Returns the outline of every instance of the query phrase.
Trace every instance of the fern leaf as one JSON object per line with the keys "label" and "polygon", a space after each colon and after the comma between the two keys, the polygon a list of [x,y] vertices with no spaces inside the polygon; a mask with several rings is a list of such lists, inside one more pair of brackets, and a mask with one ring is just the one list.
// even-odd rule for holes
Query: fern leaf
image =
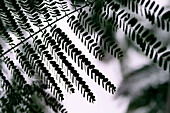
{"label": "fern leaf", "polygon": [[29,15],[27,17],[31,20],[29,21],[33,22],[33,25],[40,27],[44,26],[42,23],[42,19],[41,21],[40,16],[38,13],[38,11],[37,13],[35,7],[33,7],[33,3],[32,2],[28,0],[28,1],[21,0],[17,1],[19,2],[21,6],[24,10],[24,12],[27,12],[25,13]]}
{"label": "fern leaf", "polygon": [[[142,46],[146,46],[146,47],[146,51],[143,52],[146,54],[146,55],[151,57],[151,59],[154,57],[154,61],[156,61],[156,58],[158,58],[153,56],[155,55],[151,55],[153,54],[158,55],[164,52],[166,49],[164,46],[163,49],[160,48],[161,42],[157,42],[157,40],[153,34],[148,30],[144,30],[144,26],[140,24],[137,23],[139,23],[137,19],[135,18],[131,18],[130,19],[130,14],[126,12],[122,9],[115,9],[114,6],[112,6],[113,10],[112,9],[113,13],[113,17],[114,16],[112,20],[113,20],[113,23],[117,23],[119,26],[121,28],[122,28],[125,33],[125,34],[129,34],[132,38],[142,49],[143,51],[144,49],[142,48],[145,48],[145,47]],[[121,17],[125,14],[129,15],[128,17],[123,17],[123,18]],[[136,37],[137,35],[137,40],[133,39],[135,35]],[[163,62],[167,63],[167,62],[164,58],[163,60],[162,58]],[[156,48],[159,48],[159,50],[154,49]],[[164,67],[164,69],[168,69],[166,68]],[[123,25],[124,26],[121,26],[119,25]],[[132,32],[133,30],[133,34]],[[160,60],[159,62],[161,62]],[[164,66],[166,66],[165,64]],[[120,24],[121,23],[123,24]]]}
{"label": "fern leaf", "polygon": [[34,32],[32,28],[31,27],[30,23],[28,23],[28,20],[26,16],[21,8],[17,2],[18,1],[12,0],[5,0],[8,2],[6,2],[9,6],[11,11],[16,15],[14,15],[16,19],[17,21],[18,19],[18,22],[22,29],[27,30],[29,32],[33,33]]}
{"label": "fern leaf", "polygon": [[23,78],[23,74],[22,76],[19,70],[20,69],[16,69],[18,68],[14,65],[13,61],[10,61],[12,60],[8,57],[6,57],[5,56],[4,61],[7,66],[9,70],[11,70],[12,75],[13,73],[14,78],[16,81],[16,82],[20,83],[18,84],[24,87],[25,84],[26,86],[26,81],[24,77]]}
{"label": "fern leaf", "polygon": [[[18,26],[14,17],[6,6],[7,5],[3,2],[5,1],[2,1],[0,7],[1,11],[0,9],[0,14],[2,18],[8,27],[10,28],[11,32],[12,32],[17,36],[19,40],[24,39],[25,39],[24,35],[21,30],[19,26]],[[8,18],[8,20],[5,19]]]}
{"label": "fern leaf", "polygon": [[[112,84],[111,83],[101,72],[98,71],[100,70],[95,69],[95,66],[90,63],[88,59],[89,58],[84,57],[86,56],[80,53],[82,52],[78,52],[80,51],[78,49],[74,47],[73,47],[72,51],[71,49],[70,52],[72,57],[71,57],[78,66],[82,68],[80,69],[84,69],[84,66],[82,65],[86,65],[87,67],[87,72],[86,70],[87,75],[91,76],[91,79],[95,80],[95,83],[98,77],[98,84],[101,85],[100,82],[101,81],[102,81],[102,85],[104,89],[105,87],[105,90],[114,93],[115,89],[115,86]],[[64,41],[63,40],[60,44],[59,41],[59,39],[62,38],[64,40],[68,40],[66,41],[70,40],[66,38],[68,37],[64,34],[65,33],[60,30],[62,29],[56,28],[56,31],[54,28],[54,31],[51,31],[53,36],[57,41],[60,45],[61,46]],[[73,52],[74,48],[76,49],[74,56],[73,58]],[[65,50],[67,49],[64,49],[66,53],[69,53]],[[79,53],[81,54],[77,54],[75,53]],[[78,59],[78,61],[75,60]],[[107,86],[108,84],[109,88]]]}
{"label": "fern leaf", "polygon": [[11,46],[15,45],[13,42],[13,40],[8,33],[5,28],[1,20],[0,21],[0,33],[3,38],[4,36],[4,40]]}
{"label": "fern leaf", "polygon": [[55,95],[58,100],[62,100],[64,99],[63,96],[62,92],[55,81],[53,77],[51,77],[51,75],[48,71],[44,65],[44,63],[42,63],[42,60],[39,60],[39,57],[31,47],[31,45],[29,45],[28,43],[23,46],[23,47],[26,52],[26,56],[29,60],[31,63],[31,64],[36,72],[39,74],[41,79],[42,79],[43,83],[47,84],[50,88],[55,89],[51,92],[54,94],[55,94]]}
{"label": "fern leaf", "polygon": [[[71,63],[70,64],[68,60],[66,60],[66,58],[60,50],[62,49],[60,48],[59,47],[59,46],[52,37],[48,36],[49,34],[47,33],[45,34],[41,37],[45,38],[43,40],[44,43],[46,43],[45,45],[47,49],[49,47],[51,51],[51,52],[55,59],[58,59],[56,60],[60,62],[58,62],[61,67],[62,67],[62,69],[64,64],[67,68],[67,73],[70,73],[70,79],[72,79],[72,83],[75,83],[78,88],[78,90],[81,90],[81,95],[82,93],[84,97],[86,94],[88,98],[89,95],[89,99],[87,98],[88,101],[91,102],[95,101],[95,99],[92,92],[91,91],[88,87],[90,87],[84,83],[86,83],[86,82],[82,80],[82,79],[79,75],[78,73],[74,68]],[[79,88],[81,84],[81,89],[79,89]],[[84,89],[84,93],[83,91]]]}
{"label": "fern leaf", "polygon": [[[114,57],[120,58],[123,57],[123,53],[121,49],[119,48],[118,47],[118,46],[115,41],[113,41],[110,37],[112,36],[110,36],[106,33],[105,32],[102,28],[101,30],[101,26],[100,26],[96,23],[94,21],[91,17],[88,17],[87,19],[88,13],[85,12],[87,11],[83,11],[79,13],[77,17],[79,18],[80,22],[84,23],[83,24],[86,28],[86,30],[87,28],[89,33],[90,31],[91,35],[94,34],[95,41],[98,42],[99,42],[100,46],[104,46],[104,50],[105,49],[113,55],[114,53]],[[109,23],[112,27],[110,28],[114,29],[115,26],[113,25],[111,25],[111,18],[108,23],[107,21],[106,23],[107,19],[106,17],[105,19],[103,14],[107,14],[105,12],[99,17],[99,19],[100,17],[99,22],[100,20],[104,28],[106,28],[106,24],[108,25]],[[117,46],[114,46],[115,45]]]}
{"label": "fern leaf", "polygon": [[165,12],[164,9],[166,8],[162,7],[154,1],[148,0],[136,0],[134,1],[128,0],[128,2],[126,2],[123,0],[122,0],[119,2],[130,10],[138,14],[141,14],[141,16],[145,16],[145,18],[149,20],[150,22],[151,20],[151,24],[156,24],[157,22],[157,26],[163,29],[164,31],[165,29],[165,25],[166,27],[166,31],[169,31],[169,22],[167,20],[170,18],[167,16],[165,16],[169,14],[169,11]]}
{"label": "fern leaf", "polygon": [[[90,41],[85,40],[87,39],[83,37],[88,37],[89,36],[87,32],[81,29],[84,29],[82,25],[79,25],[81,24],[77,21],[79,20],[74,20],[73,22],[73,19],[71,20],[68,19],[67,23],[68,22],[70,21],[69,25],[71,26],[71,29],[73,29],[74,33],[76,32],[76,35],[79,35],[79,39],[80,39],[81,39],[81,43],[82,41],[86,47],[87,45],[88,50],[89,48],[89,53],[91,53],[93,48],[93,55],[96,57],[94,58],[99,58],[99,60],[102,60],[103,56],[104,58],[104,53],[100,47],[99,47],[97,43],[96,44],[92,38]],[[80,34],[82,33],[82,37],[80,38]],[[79,32],[79,34],[77,34],[78,30]],[[69,17],[72,18],[76,18],[74,17]]]}
{"label": "fern leaf", "polygon": [[74,89],[72,84],[71,86],[71,81],[70,83],[64,74],[59,75],[61,74],[59,73],[63,73],[65,72],[61,71],[61,67],[60,69],[59,66],[55,60],[53,60],[53,56],[52,58],[51,54],[48,53],[46,48],[44,44],[43,45],[40,39],[35,41],[33,42],[35,42],[34,45],[36,49],[41,55],[40,55],[42,60],[43,58],[46,63],[47,61],[46,65],[47,64],[49,71],[50,69],[54,71],[51,72],[55,72],[52,74],[56,75],[56,77],[60,82],[62,78],[62,80],[65,84],[65,90],[67,86],[67,92],[69,89],[69,92],[74,93]]}

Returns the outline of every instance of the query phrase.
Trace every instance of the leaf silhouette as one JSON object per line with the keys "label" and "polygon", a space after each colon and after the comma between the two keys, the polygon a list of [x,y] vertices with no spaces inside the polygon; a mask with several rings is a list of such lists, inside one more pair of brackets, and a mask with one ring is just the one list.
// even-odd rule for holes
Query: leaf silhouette
{"label": "leaf silhouette", "polygon": [[[2,81],[2,89],[8,93],[1,99],[2,103],[2,112],[8,112],[9,109],[12,112],[29,112],[42,113],[46,105],[48,105],[55,112],[67,113],[67,111],[61,103],[64,98],[63,90],[71,94],[79,90],[84,98],[91,103],[97,101],[97,96],[93,92],[90,85],[80,73],[79,70],[83,70],[88,77],[91,80],[108,92],[114,94],[116,90],[115,86],[103,72],[103,71],[96,68],[96,64],[93,64],[90,57],[73,41],[79,39],[82,43],[81,45],[86,47],[89,53],[93,55],[96,60],[100,60],[100,62],[107,63],[106,58],[108,53],[112,55],[109,60],[116,57],[122,67],[129,47],[135,47],[135,49],[142,52],[156,64],[147,65],[128,74],[128,77],[125,77],[121,86],[118,90],[118,94],[123,95],[130,95],[135,97],[142,92],[154,91],[160,88],[153,88],[152,85],[159,86],[167,83],[167,73],[164,74],[160,67],[166,71],[170,71],[169,43],[166,35],[161,36],[161,34],[168,34],[169,28],[170,12],[166,6],[162,6],[155,1],[149,0],[99,0],[95,1],[83,0],[80,1],[74,0],[1,0],[0,9],[0,41],[2,38],[2,46],[0,46],[0,55],[2,58],[0,61],[2,64],[0,72],[0,77]],[[68,24],[68,29],[71,29],[77,39],[75,39],[64,29],[64,23]],[[150,26],[141,21],[142,18],[150,22]],[[130,103],[130,107],[134,105],[135,101]],[[160,32],[156,32],[157,28],[159,28]],[[146,81],[142,87],[142,81]],[[138,75],[143,76],[142,80]],[[118,32],[122,29],[123,33]],[[9,48],[7,51],[5,47]],[[147,102],[146,105],[151,103]],[[159,74],[161,76],[155,76]],[[154,112],[157,112],[157,108]],[[152,110],[147,112],[153,112]],[[162,39],[158,37],[163,37]]]}

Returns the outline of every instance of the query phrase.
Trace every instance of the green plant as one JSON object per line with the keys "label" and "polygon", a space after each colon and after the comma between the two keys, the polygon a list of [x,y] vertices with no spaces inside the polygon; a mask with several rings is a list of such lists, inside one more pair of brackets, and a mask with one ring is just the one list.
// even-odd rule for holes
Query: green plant
{"label": "green plant", "polygon": [[[6,76],[4,69],[2,71],[0,75],[3,82],[3,88],[5,85],[7,96],[2,98],[2,104],[4,107],[4,101],[9,100],[10,108],[7,104],[2,110],[13,109],[13,112],[43,112],[42,106],[48,105],[56,112],[66,112],[66,110],[60,102],[64,99],[64,96],[60,87],[59,88],[59,83],[64,84],[65,88],[68,93],[75,93],[74,84],[85,98],[92,103],[96,100],[94,95],[90,88],[77,71],[78,69],[71,64],[67,57],[71,58],[80,69],[84,70],[91,79],[107,91],[113,94],[116,90],[116,88],[112,82],[96,68],[71,39],[63,29],[57,23],[67,17],[67,22],[72,31],[88,50],[95,58],[102,61],[107,51],[116,58],[122,61],[124,54],[122,49],[117,40],[113,35],[120,27],[130,40],[133,41],[142,52],[165,70],[170,71],[170,65],[169,63],[170,59],[168,47],[169,43],[162,43],[154,34],[151,30],[145,28],[139,21],[137,16],[132,16],[132,14],[140,15],[140,14],[144,16],[145,20],[149,20],[152,26],[156,26],[164,32],[169,32],[170,16],[170,11],[165,11],[165,8],[150,0],[133,0],[135,1],[127,0],[116,1],[108,0],[84,1],[72,0],[74,1],[56,0],[1,0],[0,9],[0,26],[1,39],[3,46],[1,46],[0,51],[1,60],[11,72],[11,76]],[[41,107],[32,104],[34,96],[43,99],[46,104],[42,103]],[[11,104],[11,99],[13,95],[18,96],[14,99],[15,104]],[[9,57],[9,52],[13,50],[15,57]],[[50,89],[51,93],[46,92],[45,89]],[[13,61],[20,63],[20,66],[16,66],[17,64]],[[16,103],[21,105],[15,106]],[[5,48],[9,48],[5,52]],[[18,97],[20,101],[17,101]]]}

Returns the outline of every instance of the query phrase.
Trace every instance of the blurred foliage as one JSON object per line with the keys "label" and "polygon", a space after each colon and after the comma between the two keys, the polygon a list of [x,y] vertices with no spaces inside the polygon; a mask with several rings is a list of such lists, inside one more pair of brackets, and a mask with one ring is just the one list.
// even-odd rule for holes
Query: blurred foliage
{"label": "blurred foliage", "polygon": [[156,87],[150,87],[145,90],[144,91],[142,95],[138,97],[137,97],[131,101],[128,109],[128,113],[132,113],[137,109],[144,107],[149,110],[145,112],[142,113],[165,113],[166,108],[167,94],[168,87],[168,83],[164,83],[164,84],[159,85]]}

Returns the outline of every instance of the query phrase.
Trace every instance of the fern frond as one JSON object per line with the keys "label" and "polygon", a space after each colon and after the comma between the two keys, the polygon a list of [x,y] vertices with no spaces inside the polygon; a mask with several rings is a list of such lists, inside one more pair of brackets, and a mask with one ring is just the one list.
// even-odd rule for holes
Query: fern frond
{"label": "fern frond", "polygon": [[3,74],[1,70],[0,71],[0,77],[2,81],[2,87],[5,89],[3,90],[7,90],[10,94],[11,93],[13,92],[12,85],[11,87],[10,83]]}
{"label": "fern frond", "polygon": [[13,12],[15,18],[18,22],[22,29],[23,29],[29,32],[33,33],[34,31],[31,27],[30,23],[28,21],[27,17],[17,2],[18,1],[12,0],[6,0],[5,3],[9,5],[8,6],[11,8],[9,9],[12,13]]}
{"label": "fern frond", "polygon": [[58,101],[57,100],[56,98],[52,96],[48,93],[45,91],[44,90],[41,85],[40,87],[34,84],[34,87],[37,92],[37,93],[39,97],[43,97],[47,106],[50,106],[53,110],[53,111],[57,112],[61,111],[59,112],[67,113],[67,112],[63,105]]}
{"label": "fern frond", "polygon": [[21,53],[19,49],[17,49],[16,52],[17,56],[16,54],[16,59],[20,61],[18,62],[22,64],[21,65],[26,73],[27,75],[28,73],[28,77],[30,77],[34,76],[35,72],[30,64],[30,63],[23,54],[22,51]]}
{"label": "fern frond", "polygon": [[164,30],[169,31],[170,22],[169,21],[170,17],[167,15],[170,15],[170,12],[169,11],[165,12],[165,8],[161,6],[154,1],[150,0],[136,0],[130,1],[132,0],[125,1],[127,0],[122,0],[120,1],[121,5],[123,5],[133,12],[137,13],[135,14],[140,14],[141,16],[145,16],[145,18],[149,20],[151,23],[152,24],[156,24],[158,27],[163,29]]}
{"label": "fern frond", "polygon": [[28,43],[23,46],[24,50],[26,53],[25,55],[29,60],[32,66],[37,73],[38,73],[44,84],[48,85],[52,90],[53,88],[52,92],[56,97],[59,101],[64,99],[63,96],[62,92],[55,81],[53,77],[51,77],[51,75],[44,65],[44,62],[43,64],[42,60],[39,59],[39,57],[33,49],[32,47],[31,49],[31,45],[29,45]]}
{"label": "fern frond", "polygon": [[24,39],[25,39],[24,35],[17,23],[14,17],[11,13],[10,11],[4,2],[5,1],[1,1],[0,9],[0,13],[1,17],[6,25],[6,26],[10,28],[11,32],[12,32],[16,35],[19,40]]}
{"label": "fern frond", "polygon": [[[106,19],[103,14],[107,14],[105,12],[100,15],[99,13],[99,21],[102,23],[100,27],[96,22],[95,24],[94,20],[90,17],[88,17],[88,13],[84,10],[85,11],[80,12],[77,17],[78,17],[80,22],[82,22],[85,27],[88,31],[89,32],[92,34],[90,35],[94,34],[95,41],[98,42],[99,42],[100,46],[104,46],[104,49],[108,49],[106,50],[111,53],[112,56],[114,53],[114,57],[120,58],[123,57],[123,51],[118,46],[116,42],[111,38],[113,36],[109,36],[107,33],[106,35],[105,31],[101,28],[102,24],[105,29],[106,27],[106,23],[109,24],[113,24],[110,22],[111,20],[110,18],[109,22],[105,22],[107,21],[107,17]],[[115,27],[114,23],[111,28],[112,29],[116,28]],[[92,13],[94,9],[95,10],[94,8],[92,11]],[[96,32],[96,36],[95,34]],[[107,16],[108,18],[108,15]]]}
{"label": "fern frond", "polygon": [[[94,40],[89,37],[88,32],[87,33],[81,24],[80,26],[80,22],[79,24],[78,20],[74,20],[75,18],[74,14],[73,16],[72,16],[66,21],[69,22],[69,25],[74,32],[75,33],[80,37],[77,38],[81,39],[81,42],[84,43],[85,46],[87,46],[87,48],[89,51],[89,53],[93,52],[93,55],[100,60],[102,60],[103,56],[104,58],[104,53],[103,51]],[[83,34],[82,35],[82,36],[79,35]],[[88,41],[87,39],[88,36]],[[71,21],[70,19],[71,17]]]}
{"label": "fern frond", "polygon": [[[84,69],[84,66],[82,65],[86,65],[87,69],[88,70],[85,70],[88,76],[91,76],[91,79],[95,80],[96,83],[97,81],[96,81],[98,77],[98,83],[100,85],[101,85],[100,82],[101,80],[102,82],[103,89],[104,88],[106,89],[104,90],[114,93],[115,89],[115,86],[100,72],[98,71],[100,70],[95,69],[95,66],[91,64],[91,63],[88,59],[88,57],[87,59],[78,48],[75,48],[74,45],[70,51],[71,55],[71,57],[76,64],[77,62],[78,67],[81,67],[79,68]],[[62,46],[64,42],[65,41],[59,42],[60,40],[61,39],[68,41],[72,41],[69,39],[68,39],[64,32],[62,32],[60,28],[56,28],[56,29],[53,30],[55,31],[51,31],[53,36],[57,42],[57,43],[61,44],[59,45]],[[66,49],[62,48],[64,49],[67,54],[69,52],[67,51],[66,51],[69,46],[70,45],[72,44],[70,44],[66,46]],[[78,59],[77,61],[75,60]],[[109,85],[109,89],[108,87]]]}
{"label": "fern frond", "polygon": [[56,1],[51,0],[51,1],[46,0],[47,5],[51,15],[53,16],[51,17],[58,18],[56,17],[61,16],[61,14],[59,8],[56,6],[58,5]]}
{"label": "fern frond", "polygon": [[68,7],[68,3],[64,0],[58,0],[58,2],[57,2],[60,8],[60,11],[65,13],[65,16],[70,10]]}
{"label": "fern frond", "polygon": [[34,1],[35,9],[41,14],[42,14],[45,20],[44,22],[48,22],[52,21],[51,15],[49,11],[48,10],[48,4],[45,4],[47,3],[42,0],[36,0]]}
{"label": "fern frond", "polygon": [[[71,12],[66,15],[63,16],[56,20],[44,27],[39,30],[40,31],[35,32],[31,35],[26,38],[14,46],[3,53],[2,53],[0,57],[2,57],[6,54],[12,50],[16,48],[20,45],[24,43],[26,41],[31,38],[35,35],[37,34],[48,27],[54,24],[60,20],[66,17],[67,16],[72,14],[78,11],[78,10],[82,10],[80,9],[87,7],[87,5],[85,5]],[[43,22],[39,19],[36,21],[33,19],[32,17],[32,22],[34,20],[35,23],[36,22],[36,24],[36,25],[40,27],[41,23]]]}
{"label": "fern frond", "polygon": [[[160,41],[158,42],[156,37],[148,30],[145,30],[143,25],[141,25],[135,17],[132,18],[129,13],[128,13],[123,9],[118,9],[121,7],[117,4],[115,4],[113,3],[115,2],[111,2],[115,5],[112,5],[111,7],[113,16],[112,17],[112,23],[116,23],[124,31],[126,35],[129,35],[129,39],[130,38],[137,43],[144,53],[156,62],[158,61],[160,63],[164,62],[165,64],[163,68],[166,70],[167,70],[166,65],[169,61],[162,59],[162,61],[158,60],[157,57],[166,51],[166,47],[161,47],[161,43]],[[116,7],[118,6],[119,8]],[[127,16],[124,16],[125,15]]]}
{"label": "fern frond", "polygon": [[[3,74],[1,70],[0,71],[0,78],[2,79],[2,83],[3,87],[5,87],[6,92],[7,90],[7,95],[10,100],[7,102],[6,100],[5,105],[6,106],[11,106],[15,105],[16,107],[19,103],[25,105],[26,108],[23,110],[25,111],[40,112],[42,110],[39,108],[37,108],[37,106],[33,104],[32,105],[32,101],[29,96],[26,95],[30,95],[32,93],[30,87],[27,87],[30,85],[26,84],[28,85],[24,85],[23,89],[20,88],[19,90],[21,91],[22,89],[22,93],[18,93],[17,94],[16,89],[13,88],[11,84],[6,78]],[[17,112],[19,110],[23,109],[23,107],[19,106],[18,105],[18,109],[14,108],[14,111]],[[11,105],[12,103],[13,105]],[[2,100],[1,101],[2,103]],[[16,104],[13,104],[14,103]]]}
{"label": "fern frond", "polygon": [[[165,70],[170,70],[170,52],[156,36],[150,30],[145,28],[145,26],[140,23],[136,16],[132,17],[132,14],[141,15],[146,19],[150,21],[152,25],[155,24],[163,30],[169,31],[170,11],[165,11],[165,7],[160,7],[156,2],[149,0],[123,0],[119,1],[107,0],[98,0],[92,2],[88,0],[82,0],[82,4],[74,0],[69,1],[63,0],[2,0],[0,6],[0,37],[8,43],[11,48],[4,52],[5,49],[0,46],[0,57],[3,57],[3,61],[11,72],[14,81],[11,83],[6,78],[0,70],[0,76],[3,82],[2,84],[6,87],[7,93],[15,94],[17,99],[15,100],[10,98],[16,97],[10,94],[6,97],[11,99],[8,104],[13,107],[15,103],[16,105],[13,112],[42,112],[37,106],[31,104],[35,91],[39,98],[43,97],[45,101],[45,105],[49,105],[55,112],[59,112],[68,113],[60,102],[65,99],[61,87],[71,94],[75,92],[74,85],[81,93],[84,98],[91,103],[97,100],[89,86],[86,82],[84,77],[79,74],[78,69],[83,70],[87,76],[109,93],[115,94],[116,89],[115,85],[100,71],[96,67],[84,53],[80,48],[76,47],[77,45],[67,34],[67,32],[58,27],[58,21],[63,19],[68,24],[72,31],[88,50],[97,59],[102,60],[105,55],[104,50],[108,51],[112,55],[119,61],[122,62],[123,52],[121,46],[118,42],[120,41],[119,37],[114,37],[119,27],[129,37],[130,41],[134,41],[139,47],[143,53]],[[13,50],[16,58],[20,64],[24,72],[23,74],[10,58],[5,55]],[[144,89],[143,85],[140,88],[131,83],[136,89],[131,90],[125,89],[119,93],[129,93]],[[32,81],[33,85],[29,83],[33,76],[37,79],[34,75],[38,75],[39,81]],[[125,85],[131,81],[134,77],[128,79],[129,81],[125,81]],[[48,87],[46,89],[38,86],[42,84]],[[28,75],[28,80],[23,76]],[[45,89],[49,90],[50,94],[46,92]],[[135,76],[134,72],[129,74],[131,74]],[[78,68],[73,66],[76,64]],[[148,84],[151,84],[148,79]],[[128,88],[132,86],[127,85]],[[38,110],[34,109],[37,107]]]}
{"label": "fern frond", "polygon": [[19,2],[24,11],[28,16],[27,17],[31,20],[29,21],[33,22],[33,25],[40,27],[44,26],[39,14],[36,10],[32,2],[28,0],[29,1],[25,0],[26,1],[22,0],[17,1]]}
{"label": "fern frond", "polygon": [[63,83],[64,81],[65,86],[65,90],[66,88],[68,92],[74,93],[74,89],[72,84],[71,83],[66,77],[63,73],[64,73],[59,66],[55,60],[52,59],[54,59],[50,53],[48,53],[48,50],[47,50],[45,45],[43,44],[42,43],[40,39],[38,40],[34,40],[34,45],[36,49],[40,54],[42,60],[43,58],[43,61],[45,61],[48,68],[48,70],[52,70],[51,73],[52,71],[53,75],[55,75],[58,81],[61,82],[61,78]]}
{"label": "fern frond", "polygon": [[19,70],[14,64],[12,60],[8,57],[4,57],[4,61],[7,66],[10,71],[11,69],[11,74],[13,74],[13,76],[17,83],[18,81],[19,85],[21,85],[23,89],[24,85],[26,85],[26,83],[27,83],[25,79]]}
{"label": "fern frond", "polygon": [[[72,79],[72,83],[76,83],[75,84],[77,88],[78,86],[78,90],[81,90],[81,94],[83,94],[83,96],[88,95],[86,96],[88,101],[91,102],[95,101],[94,95],[93,94],[89,88],[89,86],[84,83],[87,83],[83,80],[82,79],[79,75],[78,73],[72,65],[67,59],[66,61],[66,56],[63,55],[64,53],[60,51],[61,49],[54,39],[51,39],[53,38],[49,36],[49,33],[45,32],[44,33],[42,36],[43,38],[43,42],[44,42],[47,49],[48,47],[54,57],[58,62],[57,63],[63,68],[64,68],[63,66],[65,65],[67,69],[67,75],[69,72],[70,79]],[[79,89],[80,85],[81,87],[81,89]],[[63,48],[64,50],[64,45]],[[83,91],[84,89],[84,93]],[[88,97],[89,95],[89,99]]]}
{"label": "fern frond", "polygon": [[6,29],[3,24],[0,18],[0,32],[1,38],[5,38],[4,39],[10,46],[14,46],[15,44],[14,45],[12,37],[10,37],[10,36],[6,30]]}

